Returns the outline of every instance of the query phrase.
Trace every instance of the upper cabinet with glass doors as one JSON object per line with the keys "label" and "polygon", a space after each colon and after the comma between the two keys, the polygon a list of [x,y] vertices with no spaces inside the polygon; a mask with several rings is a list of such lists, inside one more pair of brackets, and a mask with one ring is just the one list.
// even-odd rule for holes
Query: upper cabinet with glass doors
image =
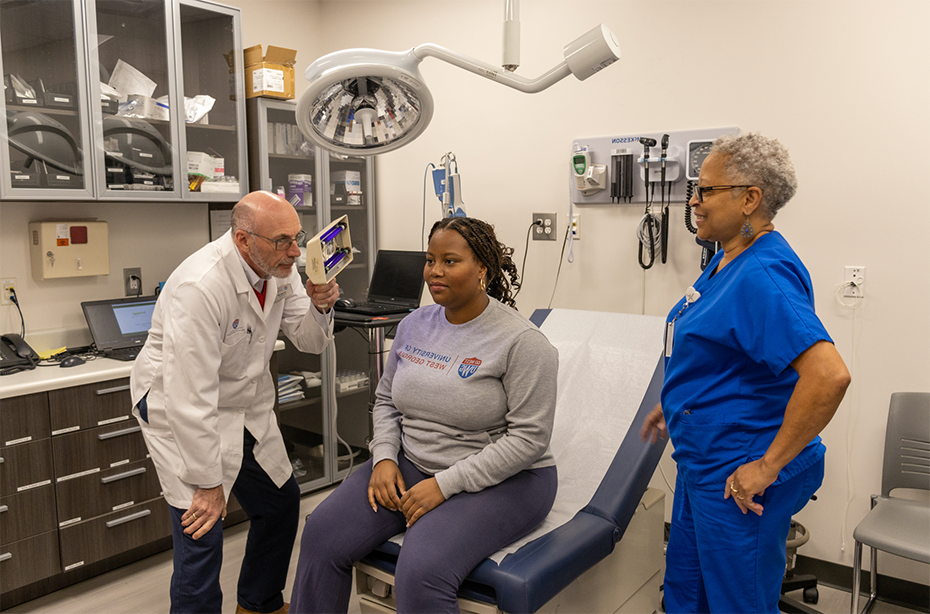
{"label": "upper cabinet with glass doors", "polygon": [[93,197],[90,129],[87,102],[84,26],[79,0],[67,1],[32,0],[0,0],[0,61],[4,90],[0,105],[3,117],[0,123],[0,146],[0,197],[87,199]]}
{"label": "upper cabinet with glass doors", "polygon": [[[82,158],[83,193],[62,192],[60,187],[40,183],[37,189],[8,179],[2,186],[4,199],[74,199],[235,202],[248,191],[241,36],[239,10],[204,0],[97,0],[0,0],[0,13],[4,79],[14,83],[35,81],[43,69],[39,60],[47,55],[56,70],[63,70],[59,50],[67,45],[59,40],[70,32],[75,57],[73,122],[84,139],[75,150]],[[20,128],[11,116],[6,123],[11,136],[8,176],[28,163],[13,133]],[[40,119],[36,140],[67,140],[66,133]],[[55,93],[53,78],[40,83],[46,92]],[[50,165],[51,154],[38,159],[42,170]],[[46,40],[45,32],[54,30],[56,40]],[[8,16],[21,16],[17,25]],[[44,107],[36,112],[48,116]]]}

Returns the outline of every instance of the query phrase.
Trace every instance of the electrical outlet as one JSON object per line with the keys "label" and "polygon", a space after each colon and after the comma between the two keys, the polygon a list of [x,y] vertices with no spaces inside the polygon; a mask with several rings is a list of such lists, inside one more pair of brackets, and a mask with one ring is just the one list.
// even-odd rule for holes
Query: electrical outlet
{"label": "electrical outlet", "polygon": [[533,213],[532,223],[540,222],[540,224],[533,227],[533,240],[548,241],[556,241],[556,220],[557,218],[555,213]]}
{"label": "electrical outlet", "polygon": [[580,241],[580,214],[573,214],[572,219],[571,234],[573,241]]}
{"label": "electrical outlet", "polygon": [[857,298],[862,298],[862,290],[860,286],[865,282],[865,266],[846,266],[844,281],[848,283],[844,288],[844,297]]}
{"label": "electrical outlet", "polygon": [[13,303],[10,299],[11,295],[10,289],[15,289],[16,283],[16,278],[6,278],[2,280],[2,300],[0,300],[0,304],[5,305],[9,305]]}
{"label": "electrical outlet", "polygon": [[124,278],[125,296],[140,296],[143,294],[142,289],[142,277],[141,268],[123,268]]}

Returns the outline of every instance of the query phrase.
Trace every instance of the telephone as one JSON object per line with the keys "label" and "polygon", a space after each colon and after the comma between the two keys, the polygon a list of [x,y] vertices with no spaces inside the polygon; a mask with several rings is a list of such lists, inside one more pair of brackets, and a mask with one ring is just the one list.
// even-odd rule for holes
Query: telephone
{"label": "telephone", "polygon": [[6,375],[26,370],[34,369],[39,358],[35,351],[25,342],[21,336],[14,334],[2,335],[2,341],[0,341],[0,375]]}

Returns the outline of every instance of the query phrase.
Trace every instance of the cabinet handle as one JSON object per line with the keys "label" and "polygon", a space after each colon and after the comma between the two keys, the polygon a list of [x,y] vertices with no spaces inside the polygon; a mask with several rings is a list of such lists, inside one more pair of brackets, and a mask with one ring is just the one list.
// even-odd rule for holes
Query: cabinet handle
{"label": "cabinet handle", "polygon": [[121,436],[130,434],[141,431],[141,426],[137,425],[136,426],[121,430],[117,431],[107,432],[109,433],[98,434],[98,440],[102,440],[101,441]]}
{"label": "cabinet handle", "polygon": [[0,513],[2,513],[7,512],[9,508],[8,507],[7,505],[4,505],[0,506]]}
{"label": "cabinet handle", "polygon": [[145,509],[128,516],[111,521],[108,521],[106,524],[107,528],[112,528],[119,525],[136,520],[142,518],[151,514],[151,510]]}
{"label": "cabinet handle", "polygon": [[11,559],[13,555],[9,552],[5,552],[7,553],[0,554],[0,562],[2,562]]}
{"label": "cabinet handle", "polygon": [[138,475],[144,474],[147,470],[144,466],[133,470],[118,474],[106,477],[101,478],[101,483],[106,484],[123,479]]}
{"label": "cabinet handle", "polygon": [[95,391],[98,396],[113,393],[130,390],[130,384],[109,388],[103,389],[99,389]]}

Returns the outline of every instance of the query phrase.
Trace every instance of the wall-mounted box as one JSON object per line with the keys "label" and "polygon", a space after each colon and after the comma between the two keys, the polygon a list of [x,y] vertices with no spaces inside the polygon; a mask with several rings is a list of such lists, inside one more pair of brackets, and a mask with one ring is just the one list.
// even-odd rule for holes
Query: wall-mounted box
{"label": "wall-mounted box", "polygon": [[103,275],[109,275],[108,234],[107,222],[78,220],[76,221],[53,221],[33,222],[29,224],[29,239],[33,278],[38,281],[51,279]]}

